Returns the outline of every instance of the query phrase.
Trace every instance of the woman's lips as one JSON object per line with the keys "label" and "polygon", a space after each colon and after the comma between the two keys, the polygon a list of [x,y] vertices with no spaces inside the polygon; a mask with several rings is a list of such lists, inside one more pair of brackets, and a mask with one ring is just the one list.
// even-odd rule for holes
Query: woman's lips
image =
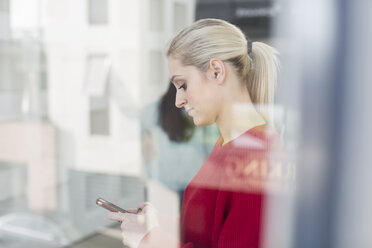
{"label": "woman's lips", "polygon": [[194,109],[193,108],[190,108],[186,109],[186,112],[189,114],[187,115],[191,115],[191,113],[192,113]]}

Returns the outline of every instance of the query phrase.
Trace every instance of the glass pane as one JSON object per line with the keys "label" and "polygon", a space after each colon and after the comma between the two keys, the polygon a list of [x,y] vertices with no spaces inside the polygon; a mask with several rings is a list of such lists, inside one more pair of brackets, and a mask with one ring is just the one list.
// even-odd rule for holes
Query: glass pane
{"label": "glass pane", "polygon": [[109,127],[110,122],[109,119],[109,108],[108,101],[107,97],[91,97],[90,100],[90,134],[93,135],[108,135],[110,134]]}
{"label": "glass pane", "polygon": [[108,0],[88,0],[88,8],[89,24],[92,25],[103,25],[108,24],[109,17],[108,10]]}
{"label": "glass pane", "polygon": [[8,40],[10,37],[10,31],[9,12],[9,5],[8,0],[1,0],[0,3],[0,40]]}
{"label": "glass pane", "polygon": [[89,55],[88,58],[86,68],[86,81],[84,89],[85,93],[92,96],[103,96],[106,92],[107,83],[109,79],[109,75],[111,64],[109,57],[105,55]]}
{"label": "glass pane", "polygon": [[149,27],[150,31],[161,32],[163,31],[164,27],[164,18],[165,6],[163,2],[163,0],[149,0],[148,3],[149,23]]}
{"label": "glass pane", "polygon": [[149,80],[145,89],[146,94],[150,99],[154,99],[154,96],[159,96],[163,92],[161,92],[164,88],[165,80],[166,80],[164,76],[164,56],[161,51],[150,51],[148,57],[148,66],[149,70],[148,79]]}
{"label": "glass pane", "polygon": [[0,12],[9,12],[9,0],[0,0]]}
{"label": "glass pane", "polygon": [[[174,0],[118,1],[98,0],[76,1],[0,0],[0,166],[0,247],[123,247],[121,224],[108,218],[108,210],[96,205],[97,198],[103,198],[125,209],[136,211],[142,202],[151,202],[155,220],[132,214],[133,238],[153,232],[145,228],[157,224],[166,235],[148,247],[164,247],[158,242],[184,241],[195,247],[249,247],[371,247],[371,199],[372,175],[370,158],[372,117],[370,109],[371,75],[370,65],[372,36],[370,26],[372,2],[324,1],[250,1]],[[194,18],[221,18],[239,27],[253,42],[251,51],[243,35],[223,35],[212,40],[209,46],[194,52],[191,57],[203,57],[197,60],[184,60],[185,66],[175,58],[167,58],[164,50],[174,33],[189,25]],[[272,86],[277,94],[253,94],[259,89],[264,89],[262,82],[272,74],[266,71],[256,77],[250,76],[272,60],[271,49],[257,42],[263,42],[278,49],[280,65],[278,84]],[[190,40],[189,46],[176,55],[181,56],[202,46],[199,36]],[[239,39],[204,57],[206,51],[218,46],[217,39]],[[239,57],[217,60],[224,49],[239,53]],[[242,242],[253,234],[254,245],[236,245],[235,241]],[[273,107],[261,102],[257,97],[274,98]],[[252,63],[247,68],[233,70],[243,62]],[[224,32],[219,29],[204,36],[208,38]],[[172,84],[168,79],[176,74],[186,74],[175,77]],[[261,79],[257,84],[250,84],[252,78]],[[260,49],[268,52],[259,56]],[[130,238],[124,233],[124,242]]]}
{"label": "glass pane", "polygon": [[174,26],[174,32],[180,31],[180,30],[186,26],[187,21],[187,17],[186,13],[188,10],[186,5],[181,3],[174,3],[174,10],[173,14]]}

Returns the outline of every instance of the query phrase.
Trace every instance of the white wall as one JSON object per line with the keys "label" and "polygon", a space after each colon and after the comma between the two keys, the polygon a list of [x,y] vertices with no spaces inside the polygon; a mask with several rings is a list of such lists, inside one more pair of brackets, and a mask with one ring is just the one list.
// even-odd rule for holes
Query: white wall
{"label": "white wall", "polygon": [[[137,111],[143,106],[159,98],[166,88],[168,83],[167,67],[164,49],[166,43],[174,33],[174,23],[180,24],[172,19],[178,18],[172,14],[176,3],[184,5],[186,18],[185,25],[192,22],[194,1],[178,0],[144,0],[132,1],[114,0],[108,1],[109,20],[107,25],[88,25],[88,18],[87,1],[57,0],[42,0],[42,19],[48,66],[49,118],[62,133],[69,134],[72,138],[60,142],[59,157],[60,164],[83,170],[109,172],[136,175],[140,175],[142,162],[141,149],[140,124]],[[89,132],[89,95],[83,92],[86,79],[86,67],[87,57],[91,54],[106,54],[111,58],[109,118],[110,136],[92,136]],[[158,21],[158,30],[150,31],[152,23]],[[76,150],[73,156],[65,152],[71,150],[71,146]],[[156,9],[152,3],[157,2],[161,4]]]}

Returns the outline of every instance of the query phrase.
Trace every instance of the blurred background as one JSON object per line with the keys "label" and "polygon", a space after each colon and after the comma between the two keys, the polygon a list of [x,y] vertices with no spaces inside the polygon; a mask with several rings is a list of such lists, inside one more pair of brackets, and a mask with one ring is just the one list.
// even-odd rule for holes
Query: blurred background
{"label": "blurred background", "polygon": [[[370,156],[372,147],[372,112],[370,108],[372,41],[371,23],[372,1],[366,0],[148,0],[0,0],[0,247],[121,247],[121,235],[119,227],[107,219],[105,210],[95,206],[95,198],[102,197],[124,208],[132,208],[144,201],[151,201],[162,212],[178,217],[184,188],[208,155],[219,135],[216,127],[194,127],[184,113],[173,106],[174,94],[169,86],[165,48],[168,41],[180,30],[198,19],[210,17],[225,19],[239,26],[251,40],[266,42],[276,47],[280,53],[281,69],[275,108],[275,125],[282,136],[288,153],[290,174],[282,183],[287,188],[281,197],[271,197],[266,213],[267,230],[264,247],[372,247],[372,199],[370,191],[372,187],[372,164]],[[172,106],[176,112],[167,112]]]}

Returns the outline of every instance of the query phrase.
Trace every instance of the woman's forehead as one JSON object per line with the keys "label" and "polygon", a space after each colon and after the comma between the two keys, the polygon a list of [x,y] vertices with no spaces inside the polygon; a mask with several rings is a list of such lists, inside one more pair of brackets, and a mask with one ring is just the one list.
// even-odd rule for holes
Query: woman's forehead
{"label": "woman's forehead", "polygon": [[173,77],[175,75],[181,75],[186,74],[193,70],[193,66],[186,66],[182,64],[180,60],[176,58],[171,58],[171,56],[168,60],[168,65],[169,71],[171,75],[169,76]]}
{"label": "woman's forehead", "polygon": [[171,69],[172,68],[182,67],[182,63],[181,63],[180,59],[173,57],[175,56],[171,56],[169,57],[168,58],[168,65]]}

